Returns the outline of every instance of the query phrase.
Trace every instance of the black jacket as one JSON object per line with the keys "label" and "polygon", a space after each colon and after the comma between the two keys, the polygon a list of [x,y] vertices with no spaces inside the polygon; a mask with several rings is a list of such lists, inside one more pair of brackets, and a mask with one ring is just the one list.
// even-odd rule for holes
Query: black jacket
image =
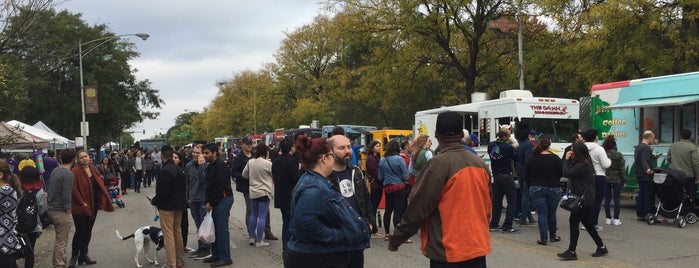
{"label": "black jacket", "polygon": [[224,162],[218,157],[214,162],[210,163],[206,170],[206,202],[210,204],[210,206],[215,207],[222,198],[233,195],[231,186],[230,171]]}
{"label": "black jacket", "polygon": [[170,159],[165,162],[165,163],[160,170],[158,179],[156,183],[156,193],[151,202],[154,205],[160,210],[175,211],[180,211],[186,209],[186,179],[183,170],[174,164],[174,160]]}
{"label": "black jacket", "polygon": [[570,160],[565,160],[563,168],[563,176],[569,178],[568,186],[568,190],[572,193],[579,196],[583,196],[583,205],[589,207],[594,207],[595,193],[594,176],[595,172],[591,162],[587,161],[579,161],[574,163]]}
{"label": "black jacket", "polygon": [[293,156],[287,154],[276,158],[273,162],[272,169],[272,176],[274,180],[274,207],[281,209],[290,210],[290,204],[292,195],[292,191],[299,179],[300,178],[299,163]]}
{"label": "black jacket", "polygon": [[232,164],[230,171],[232,176],[236,182],[236,191],[246,194],[249,194],[249,180],[243,177],[242,173],[250,157],[247,157],[243,151],[241,150],[236,156]]}

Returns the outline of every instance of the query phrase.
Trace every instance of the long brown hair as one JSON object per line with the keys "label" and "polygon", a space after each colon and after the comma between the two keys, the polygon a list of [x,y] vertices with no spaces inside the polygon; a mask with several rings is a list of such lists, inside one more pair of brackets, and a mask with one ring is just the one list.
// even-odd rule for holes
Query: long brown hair
{"label": "long brown hair", "polygon": [[15,173],[14,175],[11,171],[10,165],[5,161],[7,160],[0,160],[0,172],[3,175],[0,181],[4,182],[10,185],[18,194],[19,197],[23,191],[22,190],[21,183],[19,178]]}
{"label": "long brown hair", "polygon": [[539,155],[544,151],[550,150],[549,149],[551,145],[551,141],[550,137],[544,135],[538,139],[538,143],[536,147],[534,148],[532,153],[535,155]]}
{"label": "long brown hair", "polygon": [[429,136],[422,134],[424,135],[419,135],[416,139],[414,146],[414,148],[411,156],[412,160],[412,161],[416,161],[416,159],[418,155],[419,152],[424,149],[424,147],[429,137]]}

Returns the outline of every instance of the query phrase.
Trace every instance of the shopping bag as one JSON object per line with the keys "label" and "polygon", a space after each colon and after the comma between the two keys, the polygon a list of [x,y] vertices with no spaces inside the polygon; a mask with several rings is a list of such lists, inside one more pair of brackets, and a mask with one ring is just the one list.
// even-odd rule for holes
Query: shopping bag
{"label": "shopping bag", "polygon": [[209,244],[215,242],[215,237],[214,224],[211,211],[208,211],[198,231],[198,239],[205,243]]}

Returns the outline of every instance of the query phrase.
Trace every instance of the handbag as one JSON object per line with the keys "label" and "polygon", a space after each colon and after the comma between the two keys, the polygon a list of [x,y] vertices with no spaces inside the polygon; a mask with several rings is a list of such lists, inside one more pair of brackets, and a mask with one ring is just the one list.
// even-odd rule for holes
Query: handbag
{"label": "handbag", "polygon": [[17,258],[19,259],[23,259],[25,258],[33,255],[34,248],[27,234],[18,234],[17,237],[20,248],[17,252]]}
{"label": "handbag", "polygon": [[584,195],[578,196],[568,192],[561,201],[560,206],[562,208],[568,211],[571,211],[576,210],[582,207]]}

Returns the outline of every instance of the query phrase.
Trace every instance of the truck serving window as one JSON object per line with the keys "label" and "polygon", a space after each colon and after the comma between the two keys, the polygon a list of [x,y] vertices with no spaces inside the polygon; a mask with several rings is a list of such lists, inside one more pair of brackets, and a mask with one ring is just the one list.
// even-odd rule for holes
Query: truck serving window
{"label": "truck serving window", "polygon": [[521,120],[529,124],[530,128],[537,131],[538,135],[546,135],[550,137],[552,142],[557,143],[568,143],[571,135],[577,131],[578,120],[570,119],[531,118],[526,118]]}

